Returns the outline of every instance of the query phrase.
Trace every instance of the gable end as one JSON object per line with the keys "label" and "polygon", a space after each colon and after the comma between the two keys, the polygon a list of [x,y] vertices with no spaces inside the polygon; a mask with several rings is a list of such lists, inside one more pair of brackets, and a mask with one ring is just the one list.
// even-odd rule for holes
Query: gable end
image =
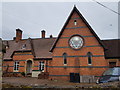
{"label": "gable end", "polygon": [[98,41],[101,46],[105,49],[106,49],[105,45],[103,44],[98,36],[94,31],[92,28],[85,19],[76,7],[75,5],[69,16],[62,29],[58,36],[58,37],[50,50],[50,52],[53,52],[54,48],[55,48],[58,41],[64,30],[70,19],[74,12],[76,12],[81,18],[90,30],[90,31],[95,37]]}

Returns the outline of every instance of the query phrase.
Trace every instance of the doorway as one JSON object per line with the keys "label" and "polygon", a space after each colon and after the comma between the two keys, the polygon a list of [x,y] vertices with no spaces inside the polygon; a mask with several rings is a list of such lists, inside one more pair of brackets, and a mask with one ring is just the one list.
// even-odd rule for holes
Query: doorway
{"label": "doorway", "polygon": [[26,74],[32,74],[32,61],[30,60],[27,61],[26,70]]}
{"label": "doorway", "polygon": [[70,82],[80,83],[80,74],[78,73],[70,73]]}

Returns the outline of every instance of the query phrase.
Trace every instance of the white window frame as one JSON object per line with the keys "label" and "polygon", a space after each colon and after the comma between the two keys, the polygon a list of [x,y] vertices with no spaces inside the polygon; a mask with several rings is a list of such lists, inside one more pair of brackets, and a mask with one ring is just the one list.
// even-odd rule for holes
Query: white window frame
{"label": "white window frame", "polygon": [[45,68],[45,62],[44,61],[40,61],[39,64],[39,70],[42,72],[44,72]]}
{"label": "white window frame", "polygon": [[14,69],[13,67],[14,71],[14,72],[18,72],[19,70],[19,61],[15,61],[14,64]]}

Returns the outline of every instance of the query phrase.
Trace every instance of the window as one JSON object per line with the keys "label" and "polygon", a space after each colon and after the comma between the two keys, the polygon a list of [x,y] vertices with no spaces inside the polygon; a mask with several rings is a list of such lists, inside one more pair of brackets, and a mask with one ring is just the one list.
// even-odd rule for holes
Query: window
{"label": "window", "polygon": [[20,62],[16,61],[14,63],[14,71],[18,71],[19,69],[19,63]]}
{"label": "window", "polygon": [[44,61],[41,61],[39,65],[39,69],[40,71],[44,71]]}
{"label": "window", "polygon": [[77,21],[75,19],[74,21],[74,25],[77,25]]}
{"label": "window", "polygon": [[90,52],[87,53],[88,59],[88,65],[92,65],[92,53]]}
{"label": "window", "polygon": [[24,44],[23,46],[22,44],[22,49],[25,49],[26,48],[26,44]]}
{"label": "window", "polygon": [[63,55],[64,65],[68,64],[67,63],[67,54],[65,52]]}
{"label": "window", "polygon": [[79,35],[74,35],[70,38],[69,43],[70,47],[77,50],[78,49],[79,49],[83,46],[84,42],[83,38]]}
{"label": "window", "polygon": [[109,67],[112,68],[116,66],[116,62],[109,62]]}

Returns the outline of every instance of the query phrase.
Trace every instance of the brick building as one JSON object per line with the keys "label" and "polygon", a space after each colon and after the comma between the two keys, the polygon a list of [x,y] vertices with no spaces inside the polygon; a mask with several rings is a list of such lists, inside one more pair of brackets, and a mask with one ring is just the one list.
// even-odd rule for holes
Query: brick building
{"label": "brick building", "polygon": [[120,49],[118,43],[120,43],[120,40],[116,39],[112,40],[100,40],[100,39],[78,10],[75,6],[69,16],[62,29],[57,38],[50,36],[50,38],[45,38],[45,33],[44,29],[41,33],[42,33],[41,38],[34,39],[30,38],[26,39],[22,39],[22,32],[20,29],[16,29],[16,37],[12,40],[7,40],[3,41],[6,46],[6,52],[4,56],[3,63],[3,73],[6,69],[8,73],[20,73],[24,72],[27,76],[27,74],[31,74],[32,77],[38,77],[38,76],[41,72],[48,73],[49,75],[49,79],[61,79],[70,81],[83,82],[87,82],[89,81],[94,82],[95,79],[101,75],[104,71],[110,67],[119,66],[120,66],[120,57],[119,53]]}

